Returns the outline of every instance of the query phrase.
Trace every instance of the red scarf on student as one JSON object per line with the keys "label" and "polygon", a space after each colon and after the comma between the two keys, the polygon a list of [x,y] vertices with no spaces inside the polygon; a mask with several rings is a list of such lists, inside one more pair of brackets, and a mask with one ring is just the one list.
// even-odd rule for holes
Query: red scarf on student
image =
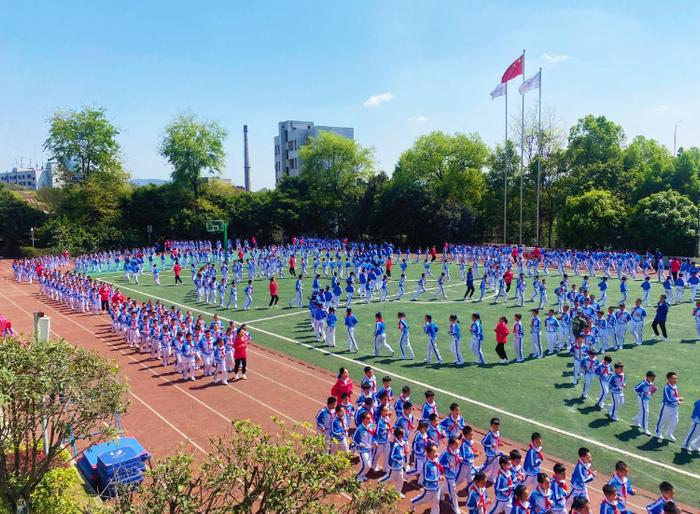
{"label": "red scarf on student", "polygon": [[[472,483],[471,488],[471,489],[479,494],[479,500],[477,505],[482,509],[481,512],[486,513],[486,500],[484,492],[479,489],[474,483]],[[477,507],[477,513],[479,509]]]}
{"label": "red scarf on student", "polygon": [[539,459],[543,461],[544,460],[543,455],[541,449],[537,449],[531,442],[529,445],[529,448],[536,450],[537,450],[537,452]]}

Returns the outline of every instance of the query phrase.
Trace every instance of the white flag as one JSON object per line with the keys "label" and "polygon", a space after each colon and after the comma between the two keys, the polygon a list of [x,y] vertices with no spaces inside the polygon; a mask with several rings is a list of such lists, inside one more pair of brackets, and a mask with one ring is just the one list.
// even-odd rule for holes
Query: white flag
{"label": "white flag", "polygon": [[541,70],[534,75],[523,82],[519,88],[519,91],[521,95],[529,91],[540,87]]}
{"label": "white flag", "polygon": [[504,95],[506,90],[506,83],[502,82],[490,93],[492,100],[496,98]]}

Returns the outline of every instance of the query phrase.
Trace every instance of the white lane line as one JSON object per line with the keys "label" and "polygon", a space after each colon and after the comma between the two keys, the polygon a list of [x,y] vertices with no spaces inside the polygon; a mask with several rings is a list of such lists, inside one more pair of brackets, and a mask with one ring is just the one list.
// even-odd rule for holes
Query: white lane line
{"label": "white lane line", "polygon": [[[399,379],[452,397],[471,404],[487,409],[512,418],[586,443],[616,453],[692,478],[700,480],[700,475],[686,471],[652,459],[585,437],[505,410],[431,385],[417,380],[402,376],[393,371],[386,370],[377,366],[373,366],[376,371],[394,376]],[[304,347],[354,364],[363,367],[366,363],[310,345],[306,343],[259,328],[250,326],[250,328],[267,335],[300,345]],[[176,305],[206,314],[210,313],[189,307],[170,300],[145,293],[134,289],[126,288],[137,293]],[[219,316],[228,322],[232,320]]]}

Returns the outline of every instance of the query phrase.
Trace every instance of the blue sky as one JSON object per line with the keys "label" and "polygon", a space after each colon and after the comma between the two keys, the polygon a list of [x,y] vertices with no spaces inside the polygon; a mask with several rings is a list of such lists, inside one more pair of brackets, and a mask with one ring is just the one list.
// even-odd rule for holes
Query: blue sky
{"label": "blue sky", "polygon": [[[490,146],[503,140],[503,98],[491,101],[489,94],[510,62],[526,48],[526,76],[543,66],[543,102],[567,127],[587,113],[604,114],[622,125],[629,139],[641,133],[672,147],[674,123],[679,119],[678,146],[700,145],[700,4],[692,1],[554,2],[381,1],[377,0],[313,1],[129,1],[0,1],[0,169],[10,168],[20,158],[44,159],[41,149],[47,130],[46,118],[57,108],[79,108],[84,105],[103,106],[121,132],[119,139],[127,168],[138,178],[166,178],[171,170],[156,150],[164,126],[179,112],[189,110],[202,117],[219,121],[229,132],[225,176],[242,184],[242,124],[249,124],[254,189],[274,185],[273,140],[278,121],[288,119],[312,120],[319,124],[353,126],[361,143],[375,148],[379,168],[391,172],[399,154],[420,135],[433,130],[479,132]],[[515,112],[520,102],[511,94],[510,108]],[[536,92],[527,97],[528,107],[536,104]],[[383,102],[368,99],[382,94]]]}

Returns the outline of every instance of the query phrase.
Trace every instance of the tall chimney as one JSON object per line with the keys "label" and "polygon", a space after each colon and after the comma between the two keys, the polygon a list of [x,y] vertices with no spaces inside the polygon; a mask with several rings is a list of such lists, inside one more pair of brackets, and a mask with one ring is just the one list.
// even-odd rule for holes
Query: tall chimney
{"label": "tall chimney", "polygon": [[251,191],[250,168],[249,158],[248,139],[248,129],[247,125],[243,125],[244,145],[244,183],[246,191]]}

